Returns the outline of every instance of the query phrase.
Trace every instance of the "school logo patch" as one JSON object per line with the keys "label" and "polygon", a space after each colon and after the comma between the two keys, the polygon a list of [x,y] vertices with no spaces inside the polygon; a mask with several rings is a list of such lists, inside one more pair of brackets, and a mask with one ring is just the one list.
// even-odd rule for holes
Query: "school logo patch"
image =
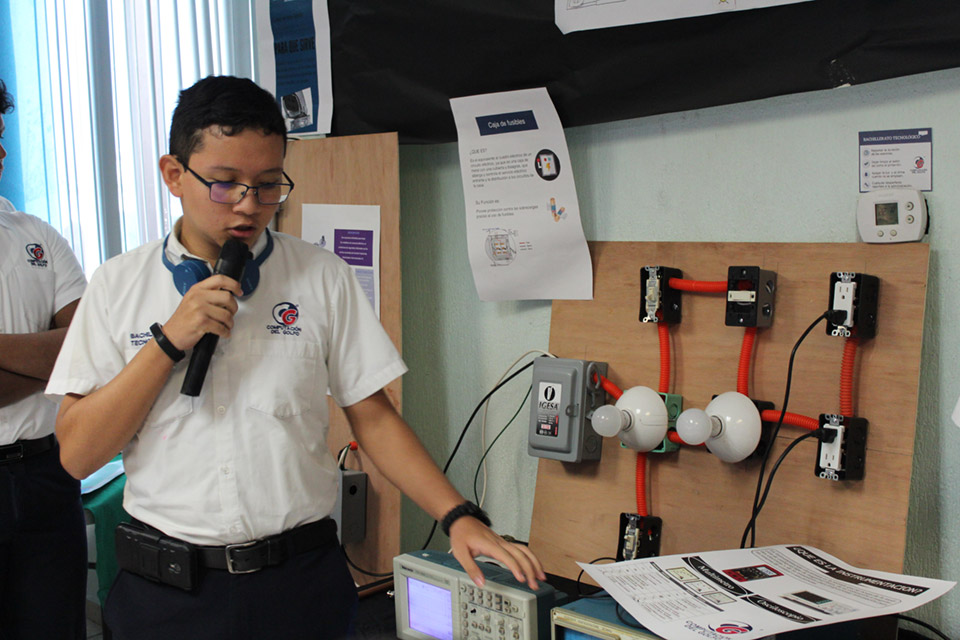
{"label": "school logo patch", "polygon": [[728,622],[717,625],[711,625],[710,629],[721,635],[737,635],[747,633],[753,630],[752,626],[746,623],[740,622]]}
{"label": "school logo patch", "polygon": [[43,246],[38,243],[32,243],[25,246],[25,249],[29,257],[27,261],[33,266],[42,267],[44,268],[48,266],[48,262],[45,258],[45,252]]}
{"label": "school logo patch", "polygon": [[300,313],[298,306],[291,302],[286,301],[277,304],[273,307],[272,316],[275,324],[268,324],[266,327],[271,334],[278,335],[288,335],[299,336],[301,331],[300,327],[294,326],[298,322]]}

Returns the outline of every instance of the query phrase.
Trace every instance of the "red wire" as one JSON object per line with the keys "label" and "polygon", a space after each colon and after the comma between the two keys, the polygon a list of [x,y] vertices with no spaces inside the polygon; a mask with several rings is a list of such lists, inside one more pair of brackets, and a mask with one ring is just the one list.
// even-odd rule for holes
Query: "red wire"
{"label": "red wire", "polygon": [[[787,412],[784,415],[783,423],[810,430],[815,430],[819,428],[819,420],[798,414]],[[780,419],[781,411],[773,410],[765,410],[761,412],[761,421],[768,422],[776,423]]]}
{"label": "red wire", "polygon": [[744,334],[740,355],[737,382],[737,391],[742,394],[749,397],[749,390],[750,368],[753,348],[757,331],[757,327],[747,327]]}
{"label": "red wire", "polygon": [[607,394],[611,396],[614,400],[618,400],[622,395],[622,390],[615,384],[604,376],[600,375],[599,378],[601,386]]}
{"label": "red wire", "polygon": [[841,368],[840,387],[840,413],[844,416],[854,416],[853,397],[853,378],[857,348],[859,343],[859,339],[855,337],[848,337],[845,342]]}
{"label": "red wire", "polygon": [[702,293],[723,293],[727,292],[727,281],[699,281],[676,278],[670,278],[668,281],[669,286],[674,289],[684,291]]}
{"label": "red wire", "polygon": [[636,492],[637,512],[639,516],[649,516],[646,497],[646,465],[647,455],[643,452],[638,452],[636,456]]}
{"label": "red wire", "polygon": [[661,322],[657,324],[658,330],[660,353],[660,369],[659,392],[668,394],[671,374],[670,342],[669,329],[665,323]]}

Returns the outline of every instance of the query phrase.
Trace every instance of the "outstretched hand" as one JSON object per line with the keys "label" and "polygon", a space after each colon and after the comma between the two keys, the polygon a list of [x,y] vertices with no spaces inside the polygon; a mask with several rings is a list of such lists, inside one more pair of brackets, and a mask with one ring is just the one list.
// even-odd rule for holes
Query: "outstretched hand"
{"label": "outstretched hand", "polygon": [[478,587],[484,587],[484,577],[474,558],[479,555],[487,556],[501,562],[511,571],[518,582],[526,582],[533,590],[538,588],[537,580],[546,580],[546,576],[540,562],[532,552],[525,546],[506,541],[477,519],[468,516],[457,519],[450,527],[450,539],[453,555]]}

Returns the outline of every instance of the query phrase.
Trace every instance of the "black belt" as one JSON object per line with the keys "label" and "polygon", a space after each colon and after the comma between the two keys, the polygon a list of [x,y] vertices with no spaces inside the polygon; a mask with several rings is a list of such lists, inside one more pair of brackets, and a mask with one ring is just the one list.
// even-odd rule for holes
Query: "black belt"
{"label": "black belt", "polygon": [[208,546],[194,545],[199,564],[210,569],[226,570],[233,574],[240,574],[256,572],[266,567],[280,565],[292,556],[323,547],[338,545],[336,522],[330,518],[324,518],[316,522],[308,523],[273,536],[248,542],[221,546]]}
{"label": "black belt", "polygon": [[0,446],[0,465],[16,463],[22,460],[45,452],[53,449],[56,444],[56,440],[55,435],[51,434],[43,438],[28,440],[21,440],[9,445]]}

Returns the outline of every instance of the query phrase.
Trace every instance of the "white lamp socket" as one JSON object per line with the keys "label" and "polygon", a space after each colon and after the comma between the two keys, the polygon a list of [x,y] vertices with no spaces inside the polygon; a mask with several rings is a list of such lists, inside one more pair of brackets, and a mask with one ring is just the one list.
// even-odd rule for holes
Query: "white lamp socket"
{"label": "white lamp socket", "polygon": [[644,452],[654,449],[662,443],[667,431],[667,410],[661,395],[650,388],[637,386],[626,390],[617,401],[615,405],[604,405],[594,411],[591,420],[594,431],[603,436],[609,437],[618,436],[626,446],[637,451]]}
{"label": "white lamp socket", "polygon": [[756,450],[761,436],[761,420],[759,412],[753,402],[745,395],[732,391],[720,394],[709,403],[705,410],[689,409],[681,413],[677,420],[677,431],[681,438],[689,444],[699,444],[704,443],[711,452],[725,462],[734,463],[744,460]]}

